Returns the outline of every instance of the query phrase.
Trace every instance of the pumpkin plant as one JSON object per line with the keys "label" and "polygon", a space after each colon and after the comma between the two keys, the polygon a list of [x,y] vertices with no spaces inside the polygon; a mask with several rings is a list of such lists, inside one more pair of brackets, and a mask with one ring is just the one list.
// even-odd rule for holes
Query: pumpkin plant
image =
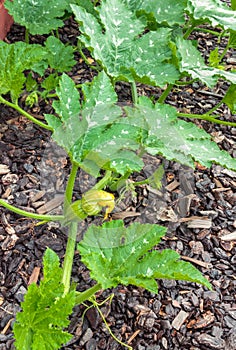
{"label": "pumpkin plant", "polygon": [[[207,0],[202,7],[201,0],[182,0],[177,2],[154,0],[115,0],[95,2],[77,0],[69,7],[67,1],[61,2],[58,12],[49,11],[51,24],[42,26],[47,33],[61,25],[61,17],[66,11],[72,11],[79,24],[78,50],[86,46],[96,63],[97,74],[91,83],[85,83],[78,87],[66,72],[70,72],[75,62],[72,54],[76,48],[65,46],[57,38],[49,37],[44,46],[19,42],[14,44],[0,43],[0,103],[6,104],[42,127],[51,131],[53,140],[66,151],[71,162],[71,168],[65,192],[62,215],[41,215],[24,211],[0,199],[0,204],[13,212],[42,222],[57,221],[68,228],[68,241],[62,269],[59,265],[59,257],[48,248],[43,259],[44,277],[39,286],[30,285],[22,306],[23,311],[17,315],[14,327],[16,349],[58,349],[72,337],[64,330],[69,323],[68,318],[74,306],[87,300],[94,302],[94,294],[102,289],[131,284],[144,288],[153,293],[158,293],[157,278],[184,280],[200,283],[211,289],[209,281],[191,264],[180,260],[180,256],[172,250],[152,250],[160,241],[166,231],[164,227],[157,225],[133,223],[126,228],[121,220],[106,221],[115,206],[115,190],[125,183],[132,173],[141,171],[144,164],[142,158],[145,153],[162,156],[194,168],[197,161],[208,168],[214,163],[236,171],[236,160],[219,148],[208,133],[191,122],[184,121],[183,117],[202,119],[221,124],[236,126],[235,122],[223,121],[214,113],[221,103],[227,104],[233,114],[235,110],[236,72],[225,70],[222,60],[229,47],[235,47],[235,3],[230,8],[216,0]],[[230,86],[220,104],[203,115],[182,113],[164,102],[173,87],[188,84],[192,81],[200,80],[209,87],[213,87],[219,78],[227,80]],[[40,96],[49,98],[50,88],[54,114],[44,114],[45,122],[38,120],[20,107],[18,102],[23,90],[28,85],[34,85],[29,74],[37,73],[43,77],[48,66],[56,76],[56,83],[51,85],[50,79],[42,86],[38,85],[37,89],[48,87],[46,94]],[[210,65],[206,64],[195,44],[189,37],[192,31],[201,29],[199,25],[205,23],[217,26],[217,30],[210,29],[216,36],[228,38],[227,50],[220,55],[211,55]],[[79,250],[82,260],[89,269],[92,277],[96,282],[90,289],[79,293],[71,279],[73,259],[75,248]],[[81,199],[73,202],[74,185],[78,169],[82,169],[97,180],[96,185],[82,194]],[[21,8],[17,14],[18,0],[5,1],[11,14],[33,34],[42,33],[28,21],[34,22],[31,17],[25,17],[25,24],[20,13],[28,1],[21,1]],[[133,106],[120,106],[114,84],[119,81],[129,81],[132,90]],[[90,216],[98,215],[105,211],[104,222],[101,226],[90,225],[81,242],[77,245],[78,223]],[[137,94],[136,82],[160,87],[163,92],[155,103],[150,99]],[[160,175],[164,171],[158,170],[147,181],[153,186],[160,187]],[[62,52],[65,60],[61,60]]]}

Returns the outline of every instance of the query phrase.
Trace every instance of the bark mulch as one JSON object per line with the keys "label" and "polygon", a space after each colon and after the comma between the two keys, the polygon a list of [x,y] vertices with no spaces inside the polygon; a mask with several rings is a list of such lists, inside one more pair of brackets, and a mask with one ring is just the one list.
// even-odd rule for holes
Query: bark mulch
{"label": "bark mulch", "polygon": [[[105,303],[101,308],[111,329],[116,336],[129,344],[136,350],[236,350],[236,245],[236,173],[222,168],[216,165],[209,169],[197,165],[195,171],[176,163],[167,161],[158,157],[144,156],[145,166],[141,174],[133,174],[133,180],[140,181],[153,173],[159,163],[163,163],[165,171],[162,188],[157,191],[148,186],[137,188],[136,193],[126,193],[112,217],[124,219],[126,224],[134,221],[163,224],[169,229],[159,248],[173,248],[187,261],[191,262],[209,279],[213,286],[212,291],[193,283],[163,280],[159,280],[159,295],[154,295],[140,288],[123,286],[98,294],[98,301],[102,302],[109,294],[115,293],[111,303]],[[50,134],[42,130],[13,111],[0,105],[0,196],[22,209],[43,213],[49,211],[59,213],[66,181],[70,164],[64,153],[50,140]],[[13,349],[12,328],[16,312],[18,312],[28,285],[32,281],[38,281],[41,275],[42,256],[47,246],[63,258],[67,239],[66,232],[56,224],[35,226],[33,221],[18,216],[0,207],[0,349]],[[113,350],[122,348],[110,335],[96,309],[91,307],[82,318],[85,306],[81,305],[76,307],[72,316],[69,330],[73,335],[72,341],[61,349],[67,350]],[[211,108],[217,103],[227,87],[226,83],[220,82],[213,91],[198,83],[173,91],[167,102],[183,111],[202,113]],[[209,131],[221,148],[230,152],[232,156],[236,157],[236,129],[197,121],[198,125]],[[79,283],[79,290],[83,291],[93,284],[88,272],[80,260],[79,254],[76,252],[73,270],[73,279]],[[94,73],[80,58],[72,74],[77,83],[91,81]],[[93,180],[81,171],[76,184],[75,198],[94,184]],[[121,102],[130,102],[130,88],[128,84],[118,84],[117,89]],[[210,35],[195,37],[206,52],[215,43]],[[23,36],[22,28],[14,24],[8,38],[11,42],[21,40]],[[76,26],[69,21],[60,33],[64,41],[71,40],[71,31],[76,31]],[[155,88],[139,85],[139,93],[157,98],[160,91]],[[51,113],[51,105],[41,102],[30,112],[36,114]],[[225,105],[219,111],[226,121],[234,121]],[[92,222],[102,222],[100,217],[93,220],[89,218],[81,229],[81,233]],[[231,52],[226,60],[228,65],[235,64],[235,53]]]}

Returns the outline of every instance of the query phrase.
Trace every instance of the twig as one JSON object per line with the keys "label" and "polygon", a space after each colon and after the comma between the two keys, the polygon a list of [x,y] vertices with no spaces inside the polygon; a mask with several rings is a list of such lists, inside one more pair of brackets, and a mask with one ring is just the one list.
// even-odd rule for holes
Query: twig
{"label": "twig", "polygon": [[212,264],[211,263],[207,263],[194,258],[191,258],[187,256],[181,256],[182,259],[196,264],[203,267],[208,269],[212,268]]}

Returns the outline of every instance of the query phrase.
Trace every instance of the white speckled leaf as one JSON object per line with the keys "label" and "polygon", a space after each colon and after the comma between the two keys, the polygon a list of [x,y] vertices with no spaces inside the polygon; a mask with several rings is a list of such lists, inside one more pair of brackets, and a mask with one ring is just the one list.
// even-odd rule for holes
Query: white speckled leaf
{"label": "white speckled leaf", "polygon": [[145,83],[154,84],[162,87],[167,83],[172,83],[179,78],[179,73],[173,65],[165,62],[172,57],[172,52],[168,46],[171,34],[170,29],[166,28],[159,29],[155,32],[144,33],[145,26],[143,22],[136,17],[135,12],[130,10],[127,5],[121,0],[111,0],[107,1],[102,1],[101,7],[97,8],[102,25],[91,13],[86,12],[84,8],[72,4],[72,9],[79,24],[81,33],[80,39],[91,52],[93,56],[104,68],[109,75],[119,80],[138,81]]}
{"label": "white speckled leaf", "polygon": [[98,176],[100,169],[111,169],[123,175],[128,171],[140,171],[143,166],[143,161],[134,153],[140,146],[140,128],[130,125],[124,121],[121,108],[116,105],[117,97],[109,79],[103,71],[93,81],[90,86],[84,86],[83,90],[85,101],[81,107],[79,101],[80,97],[73,80],[63,73],[57,92],[59,99],[58,101],[54,101],[53,106],[60,118],[49,114],[45,116],[48,123],[54,130],[53,137],[57,143],[67,151],[73,161],[79,164],[79,166],[89,173],[94,176]]}
{"label": "white speckled leaf", "polygon": [[188,9],[195,19],[201,19],[205,20],[210,23],[214,26],[221,26],[226,29],[236,30],[236,11],[234,11],[220,0],[188,0]]}
{"label": "white speckled leaf", "polygon": [[90,226],[78,246],[82,260],[91,271],[91,277],[101,284],[103,289],[115,287],[119,284],[129,285],[130,284],[145,288],[151,292],[156,293],[158,292],[157,284],[155,278],[181,279],[198,282],[210,287],[209,282],[203,277],[199,271],[189,264],[179,260],[179,255],[175,252],[170,250],[161,252],[149,252],[154,246],[158,244],[166,232],[166,228],[158,225],[134,223],[125,228],[122,220],[115,220],[114,221],[105,223],[99,227],[95,225]]}
{"label": "white speckled leaf", "polygon": [[181,37],[176,38],[176,43],[180,60],[179,59],[180,68],[179,66],[181,72],[186,72],[191,75],[194,79],[196,78],[200,80],[210,87],[213,87],[217,82],[220,77],[224,78],[232,83],[236,84],[236,73],[223,70],[207,66],[205,63],[203,58],[200,53],[190,40],[185,40]]}
{"label": "white speckled leaf", "polygon": [[68,5],[68,0],[49,0],[51,1],[43,0],[6,0],[4,5],[8,10],[10,14],[14,17],[15,22],[20,24],[28,29],[31,34],[48,34],[52,30],[54,30],[64,25],[63,21],[58,17],[62,17]]}
{"label": "white speckled leaf", "polygon": [[171,25],[178,24],[183,25],[185,22],[185,18],[184,11],[187,4],[187,0],[177,0],[179,1],[168,0],[162,1],[164,0],[127,0],[125,1],[132,10],[142,10],[149,14],[151,13],[155,18],[158,23],[168,23],[171,27]]}
{"label": "white speckled leaf", "polygon": [[126,110],[132,124],[141,123],[140,121],[143,117],[143,126],[146,122],[146,128],[148,135],[144,142],[144,146],[147,152],[154,155],[159,154],[170,160],[174,160],[194,168],[194,162],[196,161],[209,168],[214,163],[219,164],[229,169],[236,170],[236,159],[232,158],[228,152],[221,150],[215,142],[211,141],[211,136],[203,129],[198,128],[194,123],[188,122],[177,118],[177,113],[176,109],[168,105],[156,104],[154,109],[145,105],[145,99],[140,99],[140,102],[136,109],[126,108]]}

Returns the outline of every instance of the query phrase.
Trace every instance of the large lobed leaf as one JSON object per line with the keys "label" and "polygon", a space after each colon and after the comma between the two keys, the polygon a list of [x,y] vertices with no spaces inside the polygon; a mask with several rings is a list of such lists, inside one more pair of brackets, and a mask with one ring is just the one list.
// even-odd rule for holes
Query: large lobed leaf
{"label": "large lobed leaf", "polygon": [[188,11],[192,14],[195,19],[199,20],[204,20],[211,23],[214,26],[221,26],[226,29],[236,30],[236,11],[233,10],[221,1],[219,0],[204,0],[206,1],[198,0],[188,0]]}
{"label": "large lobed leaf", "polygon": [[99,227],[95,225],[90,226],[83,239],[78,245],[82,260],[91,271],[91,277],[101,284],[103,289],[115,287],[119,284],[127,285],[131,284],[142,287],[154,293],[159,292],[155,278],[179,279],[197,282],[211,288],[210,284],[201,274],[201,273],[190,264],[179,260],[180,256],[175,252],[171,250],[165,250],[161,252],[155,251],[150,252],[150,249],[159,243],[166,231],[164,227],[158,225],[134,223],[125,228],[122,220],[115,220],[117,221],[108,222]]}
{"label": "large lobed leaf", "polygon": [[64,286],[61,282],[62,274],[62,270],[59,266],[59,258],[52,250],[47,249],[45,253],[43,261],[44,267],[44,278],[38,286],[34,283],[29,286],[27,293],[22,304],[22,312],[17,314],[13,330],[16,341],[15,346],[17,350],[36,350],[40,349],[45,350],[51,349],[56,350],[71,339],[72,335],[62,330],[69,325],[68,315],[70,315],[75,304],[75,293],[73,290],[64,296]]}
{"label": "large lobed leaf", "polygon": [[177,118],[177,113],[176,109],[168,105],[156,104],[155,106],[149,103],[149,100],[145,98],[140,98],[139,103],[135,108],[125,108],[131,125],[141,125],[141,120],[143,120],[143,127],[146,128],[148,136],[143,138],[143,145],[148,153],[153,154],[160,154],[170,160],[174,160],[194,168],[194,162],[196,161],[209,168],[214,163],[222,165],[224,167],[231,169],[236,170],[236,159],[232,158],[227,151],[221,150],[215,142],[211,141],[211,136],[203,129],[198,128],[194,123],[188,122]]}
{"label": "large lobed leaf", "polygon": [[28,69],[34,69],[37,63],[44,59],[46,55],[45,50],[39,45],[34,44],[28,45],[22,42],[17,42],[13,44],[8,44],[1,41],[0,44],[0,95],[6,94],[10,92],[13,101],[17,100],[19,96],[22,91],[26,78],[23,72]]}
{"label": "large lobed leaf", "polygon": [[57,38],[53,36],[51,36],[46,39],[45,45],[47,52],[47,61],[49,66],[53,68],[58,72],[66,72],[71,70],[72,68],[76,63],[74,59],[73,51],[73,47],[71,46],[66,46]]}
{"label": "large lobed leaf", "polygon": [[128,7],[134,11],[138,11],[139,14],[143,14],[143,12],[153,15],[157,23],[167,24],[170,26],[177,24],[182,25],[185,23],[185,9],[187,4],[187,0],[180,0],[176,1],[168,0],[165,1],[161,0],[126,0],[123,2],[127,3]]}
{"label": "large lobed leaf", "polygon": [[79,100],[79,94],[73,81],[67,75],[63,74],[57,93],[60,101],[54,101],[53,106],[59,118],[52,115],[46,115],[46,119],[49,125],[54,129],[53,136],[56,142],[66,150],[73,161],[93,176],[98,176],[100,169],[114,170],[119,173],[123,174],[129,171],[140,171],[144,162],[134,153],[140,146],[139,140],[141,131],[139,127],[133,126],[125,122],[125,118],[122,117],[122,109],[116,105],[117,97],[109,79],[103,71],[95,78],[90,86],[84,86],[83,91],[85,99],[81,107]]}
{"label": "large lobed leaf", "polygon": [[227,91],[223,99],[223,101],[229,108],[234,115],[236,112],[236,84],[232,84]]}
{"label": "large lobed leaf", "polygon": [[236,84],[236,72],[231,72],[207,66],[205,63],[203,58],[200,53],[194,45],[192,41],[188,40],[184,40],[181,36],[176,38],[176,43],[178,51],[179,61],[179,68],[181,72],[186,72],[191,75],[194,79],[196,78],[200,80],[210,87],[213,87],[217,82],[220,77],[224,78],[234,84]]}
{"label": "large lobed leaf", "polygon": [[63,16],[68,5],[68,0],[59,0],[61,1],[53,0],[49,1],[45,0],[6,0],[4,5],[8,10],[10,14],[14,17],[15,22],[20,24],[28,29],[31,34],[47,34],[51,31],[63,26],[64,22],[59,18]]}
{"label": "large lobed leaf", "polygon": [[99,19],[88,12],[82,7],[74,5],[71,6],[77,20],[80,24],[80,28],[81,34],[79,38],[90,51],[94,57],[104,68],[108,74],[118,80],[136,81],[164,87],[166,83],[174,83],[179,77],[179,73],[173,65],[166,62],[172,57],[172,53],[169,47],[171,33],[171,29],[167,28],[160,28],[155,31],[145,32],[145,23],[135,15],[135,11],[130,9],[128,5],[122,0],[103,0],[101,6],[96,8],[98,12]]}

